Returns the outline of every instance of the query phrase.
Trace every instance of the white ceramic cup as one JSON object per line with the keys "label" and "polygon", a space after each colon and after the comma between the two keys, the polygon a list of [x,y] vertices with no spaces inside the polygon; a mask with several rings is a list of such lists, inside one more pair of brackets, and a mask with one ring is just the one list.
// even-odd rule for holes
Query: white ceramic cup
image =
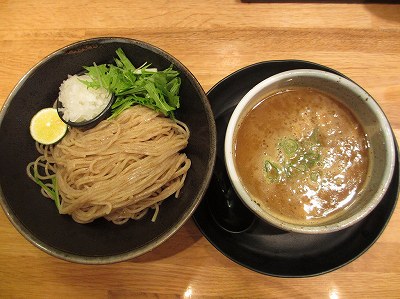
{"label": "white ceramic cup", "polygon": [[[241,99],[231,116],[226,132],[224,148],[226,168],[232,184],[236,192],[246,206],[262,219],[275,226],[288,231],[304,233],[326,233],[340,230],[353,225],[368,215],[379,203],[385,194],[390,184],[393,175],[395,163],[395,148],[393,134],[389,123],[383,111],[372,97],[358,85],[347,79],[332,73],[313,69],[299,69],[280,73],[266,79],[255,86]],[[358,199],[346,211],[336,218],[321,225],[298,225],[286,222],[270,214],[256,203],[243,185],[236,169],[234,155],[234,146],[236,130],[241,120],[256,103],[278,90],[284,90],[293,87],[310,87],[332,95],[350,110],[361,124],[370,141],[370,157],[369,161],[371,169],[367,178],[367,187],[357,195]]]}

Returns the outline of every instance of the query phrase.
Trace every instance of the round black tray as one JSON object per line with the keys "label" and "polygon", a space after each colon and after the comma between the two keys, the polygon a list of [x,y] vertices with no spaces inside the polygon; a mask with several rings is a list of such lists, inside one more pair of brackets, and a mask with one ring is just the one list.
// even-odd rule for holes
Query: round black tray
{"label": "round black tray", "polygon": [[[275,228],[257,218],[249,228],[241,232],[232,232],[219,225],[213,216],[212,210],[217,206],[213,201],[222,200],[223,195],[218,181],[214,174],[207,192],[200,205],[193,216],[196,224],[205,237],[220,251],[229,258],[239,264],[257,272],[273,276],[286,277],[305,277],[323,274],[344,266],[364,253],[378,238],[386,226],[395,207],[399,190],[399,167],[398,148],[396,143],[396,163],[394,175],[387,193],[381,202],[370,215],[360,222],[346,229],[334,233],[314,235],[287,232]],[[293,69],[308,68],[324,70],[339,74],[338,72],[324,66],[305,61],[291,60],[269,61],[254,64],[239,70],[228,76],[215,85],[208,93],[209,98],[217,124],[217,158],[215,171],[225,172],[223,147],[226,128],[230,117],[239,100],[255,85],[261,81],[277,73]]]}

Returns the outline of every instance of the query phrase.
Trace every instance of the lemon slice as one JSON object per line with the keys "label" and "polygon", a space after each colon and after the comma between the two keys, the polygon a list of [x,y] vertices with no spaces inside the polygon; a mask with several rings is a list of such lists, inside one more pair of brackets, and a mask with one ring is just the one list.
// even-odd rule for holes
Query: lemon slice
{"label": "lemon slice", "polygon": [[40,143],[47,145],[55,143],[61,139],[65,134],[67,130],[67,125],[60,118],[55,108],[45,108],[36,113],[31,120],[30,127],[30,132],[33,139]]}

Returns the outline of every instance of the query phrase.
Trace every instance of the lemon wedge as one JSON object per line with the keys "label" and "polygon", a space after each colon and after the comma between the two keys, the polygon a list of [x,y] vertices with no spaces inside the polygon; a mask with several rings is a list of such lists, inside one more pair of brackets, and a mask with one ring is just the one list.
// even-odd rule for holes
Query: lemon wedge
{"label": "lemon wedge", "polygon": [[63,137],[67,131],[67,124],[62,121],[59,116],[55,108],[45,108],[36,113],[31,120],[30,127],[30,132],[33,139],[40,143],[47,145],[55,143]]}

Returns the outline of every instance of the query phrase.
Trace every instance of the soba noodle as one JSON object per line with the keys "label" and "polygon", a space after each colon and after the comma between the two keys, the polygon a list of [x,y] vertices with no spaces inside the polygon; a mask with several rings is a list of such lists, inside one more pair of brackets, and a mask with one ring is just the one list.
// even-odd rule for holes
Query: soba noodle
{"label": "soba noodle", "polygon": [[[92,129],[84,131],[74,128],[70,129],[66,136],[56,146],[45,146],[37,144],[37,149],[42,155],[27,166],[27,172],[30,178],[34,179],[33,174],[35,169],[41,172],[38,178],[42,180],[51,180],[55,175],[57,184],[57,189],[61,198],[59,210],[60,214],[69,214],[78,223],[88,223],[98,218],[103,217],[117,224],[122,224],[131,219],[139,219],[145,215],[149,208],[155,209],[153,220],[157,217],[159,206],[163,200],[173,194],[178,197],[185,180],[191,162],[181,150],[187,146],[189,135],[189,129],[184,123],[166,118],[155,111],[143,106],[137,105],[125,111],[115,119],[105,120]],[[42,192],[45,196],[50,197],[43,188]]]}

